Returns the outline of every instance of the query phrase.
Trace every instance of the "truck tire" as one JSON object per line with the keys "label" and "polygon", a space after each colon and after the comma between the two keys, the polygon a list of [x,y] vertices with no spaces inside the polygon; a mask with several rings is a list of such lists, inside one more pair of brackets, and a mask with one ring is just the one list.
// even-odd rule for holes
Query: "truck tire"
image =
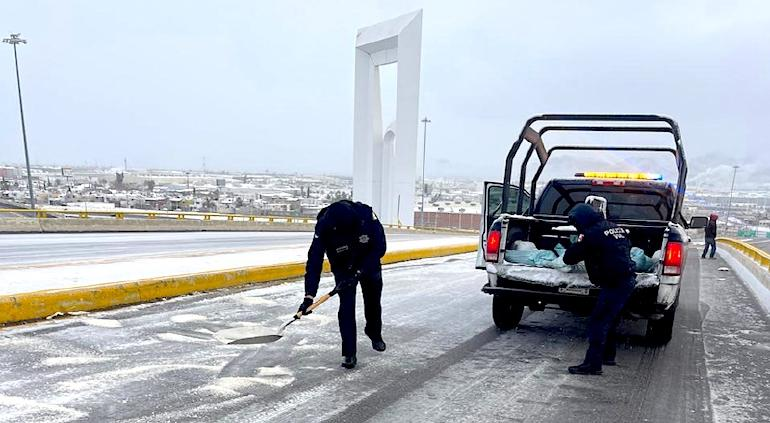
{"label": "truck tire", "polygon": [[678,297],[677,300],[670,309],[665,312],[663,318],[656,320],[648,320],[646,337],[648,341],[655,345],[665,345],[672,339],[673,328],[677,305],[678,307]]}
{"label": "truck tire", "polygon": [[499,295],[493,295],[493,319],[496,326],[501,330],[505,331],[515,328],[519,323],[523,315],[524,305],[517,303],[508,297]]}

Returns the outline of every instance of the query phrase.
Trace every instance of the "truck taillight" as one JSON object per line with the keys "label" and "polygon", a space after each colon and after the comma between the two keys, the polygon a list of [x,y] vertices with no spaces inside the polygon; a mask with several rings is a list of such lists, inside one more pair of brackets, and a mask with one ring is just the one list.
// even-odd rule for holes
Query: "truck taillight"
{"label": "truck taillight", "polygon": [[682,242],[670,241],[667,244],[664,260],[663,274],[675,276],[681,274],[683,258],[683,246]]}
{"label": "truck taillight", "polygon": [[490,230],[488,236],[487,240],[486,255],[486,260],[492,262],[498,261],[501,236],[501,232],[498,230]]}

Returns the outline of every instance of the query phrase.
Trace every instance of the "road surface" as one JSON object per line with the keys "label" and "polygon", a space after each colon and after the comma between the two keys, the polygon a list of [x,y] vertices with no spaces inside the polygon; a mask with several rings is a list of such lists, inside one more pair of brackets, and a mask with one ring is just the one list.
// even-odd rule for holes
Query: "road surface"
{"label": "road surface", "polygon": [[[94,260],[124,258],[153,257],[182,253],[187,254],[203,253],[210,254],[284,249],[298,247],[307,247],[312,239],[312,233],[308,232],[182,232],[174,233],[35,234],[0,234],[0,266],[48,263],[68,263],[79,260]],[[410,234],[388,233],[388,241],[392,242],[450,237],[455,235],[420,233]]]}
{"label": "road surface", "polygon": [[[729,272],[716,271],[725,264],[720,260],[701,260],[691,251],[672,342],[664,347],[650,347],[640,338],[643,331],[640,322],[624,322],[617,367],[606,367],[604,376],[573,376],[565,368],[582,360],[586,319],[556,310],[526,314],[518,330],[500,333],[493,327],[490,314],[491,298],[479,292],[486,276],[473,268],[473,254],[387,266],[383,299],[386,352],[376,353],[359,337],[359,367],[351,371],[341,369],[334,299],[287,329],[284,339],[261,346],[227,346],[213,339],[210,333],[226,327],[256,324],[274,328],[287,320],[302,298],[302,283],[290,283],[197,295],[151,304],[4,329],[0,333],[0,422],[37,421],[47,422],[96,421],[159,422],[163,421],[372,422],[492,422],[497,421],[558,422],[653,422],[770,421],[770,323],[744,286]],[[330,278],[323,279],[322,290],[332,287]]]}
{"label": "road surface", "polygon": [[749,243],[765,251],[766,252],[770,253],[770,239],[754,239],[756,240],[749,241]]}

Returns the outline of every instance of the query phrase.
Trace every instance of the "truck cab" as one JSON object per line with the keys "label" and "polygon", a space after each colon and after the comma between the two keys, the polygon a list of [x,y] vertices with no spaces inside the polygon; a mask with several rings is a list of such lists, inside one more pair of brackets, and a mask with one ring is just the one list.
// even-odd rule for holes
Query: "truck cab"
{"label": "truck cab", "polygon": [[[700,217],[686,223],[680,211],[684,195],[687,167],[678,127],[672,119],[653,115],[542,115],[529,120],[508,155],[502,183],[486,182],[484,193],[484,209],[476,267],[485,270],[488,281],[481,291],[493,296],[493,320],[500,329],[511,329],[517,325],[526,306],[537,312],[551,306],[583,314],[590,313],[600,288],[591,284],[585,272],[559,262],[559,253],[577,241],[578,231],[568,224],[568,214],[578,203],[596,204],[606,218],[626,230],[635,253],[645,265],[637,270],[637,285],[625,311],[625,317],[648,320],[647,336],[654,342],[665,343],[670,341],[686,257],[687,227],[700,227],[704,222]],[[588,170],[567,178],[553,179],[545,183],[539,195],[535,195],[538,179],[548,161],[558,160],[551,156],[555,150],[654,151],[672,153],[677,163],[677,183],[665,182],[661,175],[637,172],[597,171]],[[674,139],[674,148],[655,147],[589,146],[556,146],[546,150],[542,136],[550,131],[655,132],[669,133]],[[521,167],[518,185],[511,183],[513,159],[523,143],[530,143]],[[535,154],[540,163],[528,191],[524,189],[528,161]],[[564,121],[581,123],[577,125],[563,125]]]}

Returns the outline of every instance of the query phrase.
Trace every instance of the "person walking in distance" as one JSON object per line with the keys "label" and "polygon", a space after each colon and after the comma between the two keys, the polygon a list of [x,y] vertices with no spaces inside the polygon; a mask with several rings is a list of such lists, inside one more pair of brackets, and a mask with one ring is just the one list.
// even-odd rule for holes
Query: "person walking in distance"
{"label": "person walking in distance", "polygon": [[589,322],[588,335],[589,345],[584,360],[581,364],[567,368],[569,373],[585,375],[601,375],[603,365],[615,365],[616,347],[615,333],[620,317],[621,312],[636,286],[634,264],[630,257],[630,243],[627,237],[628,231],[608,221],[588,204],[578,204],[569,214],[569,221],[577,230],[580,235],[578,242],[573,243],[565,252],[563,259],[565,264],[574,265],[584,260],[591,283],[601,288]]}
{"label": "person walking in distance", "polygon": [[711,213],[709,217],[709,221],[705,229],[705,246],[701,257],[704,259],[711,248],[709,258],[714,259],[716,251],[717,224],[718,216],[716,213]]}
{"label": "person walking in distance", "polygon": [[381,299],[382,286],[381,259],[386,251],[386,241],[383,227],[371,207],[364,203],[340,200],[319,211],[313,240],[309,249],[305,277],[305,297],[298,310],[304,314],[308,314],[307,309],[313,302],[318,290],[324,255],[328,256],[340,301],[338,316],[339,328],[342,341],[342,367],[352,369],[357,363],[355,302],[356,303],[356,286],[360,283],[363,295],[366,324],[364,332],[370,339],[374,350],[381,352],[385,351],[386,345],[382,338]]}

